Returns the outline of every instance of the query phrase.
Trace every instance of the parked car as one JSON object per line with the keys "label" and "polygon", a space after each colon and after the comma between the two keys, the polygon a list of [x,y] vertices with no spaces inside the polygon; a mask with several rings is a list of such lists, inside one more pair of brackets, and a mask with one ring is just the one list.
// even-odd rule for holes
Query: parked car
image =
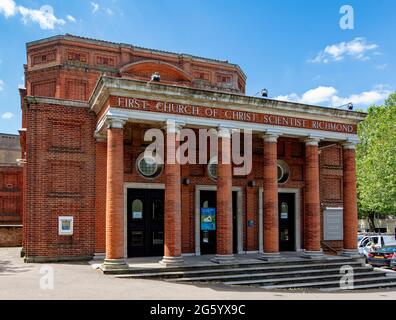
{"label": "parked car", "polygon": [[387,246],[372,252],[369,252],[368,255],[367,260],[370,265],[375,266],[385,266],[389,267],[391,266],[391,262],[396,256],[396,246]]}
{"label": "parked car", "polygon": [[368,235],[361,237],[360,235],[358,238],[358,249],[359,253],[363,255],[367,258],[370,251],[374,251],[384,247],[387,246],[396,246],[396,241],[395,236],[391,235]]}
{"label": "parked car", "polygon": [[390,267],[394,270],[396,270],[396,255],[395,253],[390,263]]}

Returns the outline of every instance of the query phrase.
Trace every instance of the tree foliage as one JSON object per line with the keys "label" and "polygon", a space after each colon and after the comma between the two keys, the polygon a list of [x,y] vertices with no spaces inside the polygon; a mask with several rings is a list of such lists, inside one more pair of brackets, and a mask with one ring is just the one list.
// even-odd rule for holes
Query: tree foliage
{"label": "tree foliage", "polygon": [[392,215],[396,215],[396,92],[390,95],[383,106],[373,106],[368,109],[368,116],[359,126],[359,137],[361,141],[357,148],[357,179],[359,210],[360,215],[371,216],[375,214]]}

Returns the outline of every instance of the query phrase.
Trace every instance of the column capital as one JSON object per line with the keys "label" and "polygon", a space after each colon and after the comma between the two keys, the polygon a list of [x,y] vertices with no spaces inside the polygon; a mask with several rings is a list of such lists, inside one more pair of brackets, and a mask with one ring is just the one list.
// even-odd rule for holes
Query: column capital
{"label": "column capital", "polygon": [[179,134],[181,129],[185,126],[185,123],[173,120],[167,120],[164,125],[163,128],[167,133],[172,133]]}
{"label": "column capital", "polygon": [[278,132],[268,131],[266,131],[266,133],[262,135],[264,142],[272,142],[276,143],[278,138],[282,135]]}
{"label": "column capital", "polygon": [[96,131],[95,130],[94,137],[97,143],[98,142],[106,142],[107,140],[107,139],[106,135],[100,132]]}
{"label": "column capital", "polygon": [[306,137],[303,141],[305,142],[306,146],[318,146],[321,139],[319,137],[313,136],[308,136],[310,137]]}
{"label": "column capital", "polygon": [[345,149],[354,149],[352,150],[356,149],[356,144],[357,146],[358,142],[357,140],[347,140],[341,143],[341,144],[344,150]]}
{"label": "column capital", "polygon": [[123,129],[124,126],[127,121],[127,119],[126,118],[112,117],[111,118],[107,118],[106,121],[107,125],[107,129]]}

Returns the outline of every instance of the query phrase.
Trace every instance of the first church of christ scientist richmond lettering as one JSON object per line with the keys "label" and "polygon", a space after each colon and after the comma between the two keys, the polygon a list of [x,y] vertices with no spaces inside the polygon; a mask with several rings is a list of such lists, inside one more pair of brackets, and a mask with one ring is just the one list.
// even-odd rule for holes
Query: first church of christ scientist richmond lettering
{"label": "first church of christ scientist richmond lettering", "polygon": [[208,118],[246,122],[276,126],[300,128],[345,133],[356,133],[357,128],[355,125],[332,122],[276,115],[220,108],[183,104],[168,102],[133,98],[117,97],[110,97],[110,107],[133,109],[152,112],[165,113]]}

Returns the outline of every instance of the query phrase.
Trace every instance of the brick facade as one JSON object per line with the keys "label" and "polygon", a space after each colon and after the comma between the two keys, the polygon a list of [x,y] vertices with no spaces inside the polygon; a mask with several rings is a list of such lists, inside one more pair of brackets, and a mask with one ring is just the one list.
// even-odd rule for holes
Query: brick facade
{"label": "brick facade", "polygon": [[19,143],[19,137],[16,135],[0,134],[0,247],[5,247],[22,246],[22,208],[23,186],[23,169],[18,165],[17,160],[21,158],[21,149]]}
{"label": "brick facade", "polygon": [[[246,78],[238,66],[221,61],[157,51],[82,38],[66,35],[28,43],[26,74],[26,92],[22,92],[22,125],[21,142],[25,161],[23,187],[26,192],[23,200],[24,250],[27,261],[37,261],[75,259],[88,259],[96,253],[105,253],[108,261],[123,259],[125,252],[124,183],[156,184],[165,187],[165,218],[164,257],[178,258],[182,254],[195,254],[196,245],[196,216],[197,186],[217,187],[217,209],[218,219],[217,254],[232,255],[231,187],[241,190],[241,211],[237,214],[241,232],[240,250],[252,252],[260,250],[260,230],[262,230],[264,253],[279,253],[278,208],[278,190],[295,190],[299,192],[296,232],[300,237],[300,249],[308,251],[320,251],[323,243],[323,210],[328,207],[343,207],[345,200],[356,202],[353,194],[348,193],[354,186],[354,158],[351,152],[341,148],[343,137],[338,143],[322,140],[317,146],[305,145],[304,139],[285,135],[280,131],[274,142],[263,139],[261,134],[253,134],[253,170],[246,176],[231,176],[232,165],[218,164],[218,181],[209,177],[206,164],[165,164],[165,170],[157,177],[148,179],[139,174],[135,162],[148,144],[142,138],[148,128],[164,126],[159,123],[152,124],[150,118],[140,121],[126,118],[120,128],[111,128],[109,97],[101,99],[94,98],[107,90],[100,87],[101,74],[111,76],[114,81],[118,79],[137,81],[136,86],[149,82],[152,72],[160,72],[161,84],[150,84],[150,95],[166,95],[160,90],[180,90],[189,94],[190,99],[213,106],[225,97],[231,101],[243,98]],[[58,236],[58,217],[65,215],[74,217],[74,232],[72,236]],[[354,233],[346,233],[344,240],[330,241],[326,245],[339,249],[353,249]],[[285,183],[277,183],[277,163],[281,159],[290,167],[289,177]],[[345,208],[344,228],[355,225],[356,207],[352,205]],[[356,126],[357,121],[349,120],[347,112],[340,121]],[[110,129],[98,130],[103,120]],[[196,94],[204,94],[208,101],[197,99]]]}

